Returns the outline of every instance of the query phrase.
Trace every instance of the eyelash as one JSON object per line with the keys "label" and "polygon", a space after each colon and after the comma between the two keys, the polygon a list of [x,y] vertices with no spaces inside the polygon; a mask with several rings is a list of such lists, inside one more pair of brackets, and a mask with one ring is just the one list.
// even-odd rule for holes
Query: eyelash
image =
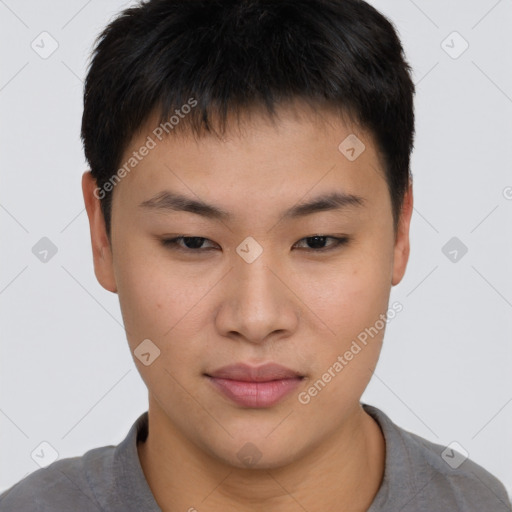
{"label": "eyelash", "polygon": [[[207,241],[207,238],[195,236],[187,236],[182,235],[169,239],[162,239],[161,242],[163,246],[169,249],[190,253],[203,253],[213,249],[212,247],[206,248],[192,249],[178,245],[178,242],[187,239],[197,239]],[[350,240],[350,237],[339,237],[324,235],[310,235],[312,236],[305,237],[299,240],[299,242],[310,239],[319,238],[331,239],[335,241],[330,247],[317,249],[309,248],[303,249],[309,252],[320,253],[329,252],[343,246],[347,245]]]}

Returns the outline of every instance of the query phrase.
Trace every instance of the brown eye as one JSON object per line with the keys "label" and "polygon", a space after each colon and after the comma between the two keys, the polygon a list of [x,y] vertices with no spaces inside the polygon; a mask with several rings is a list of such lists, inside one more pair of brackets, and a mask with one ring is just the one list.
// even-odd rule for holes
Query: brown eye
{"label": "brown eye", "polygon": [[[203,246],[207,242],[214,244],[211,240],[203,237],[187,236],[177,236],[177,237],[161,240],[162,245],[167,248],[191,253],[195,252],[199,254],[216,248],[213,246]],[[313,252],[325,252],[333,250],[349,243],[349,237],[339,237],[323,235],[314,235],[300,239],[294,247],[296,247],[305,241],[306,245],[298,248]]]}
{"label": "brown eye", "polygon": [[[173,249],[186,251],[191,252],[203,252],[212,249],[212,247],[203,247],[203,243],[206,241],[210,241],[206,238],[202,237],[180,236],[170,239],[162,239],[161,241],[164,246]],[[183,245],[180,243],[183,242]]]}
{"label": "brown eye", "polygon": [[[313,236],[302,238],[298,243],[306,241],[307,245],[304,249],[309,250],[316,252],[324,252],[332,250],[337,248],[348,243],[349,239],[348,237],[338,237],[323,235],[313,235]],[[326,246],[327,240],[332,240],[332,243]]]}

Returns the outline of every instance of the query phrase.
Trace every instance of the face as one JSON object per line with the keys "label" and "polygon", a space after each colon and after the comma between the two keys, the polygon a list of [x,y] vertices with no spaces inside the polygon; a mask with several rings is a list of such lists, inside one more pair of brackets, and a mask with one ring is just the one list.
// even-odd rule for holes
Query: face
{"label": "face", "polygon": [[[379,157],[369,134],[326,112],[318,117],[305,110],[282,109],[275,126],[258,114],[245,121],[241,131],[229,129],[222,141],[214,137],[172,136],[159,140],[152,132],[158,123],[154,117],[132,142],[123,159],[123,164],[152,137],[156,145],[114,187],[112,211],[112,246],[108,244],[92,178],[86,173],[82,184],[90,221],[96,274],[103,287],[118,294],[131,352],[146,354],[140,359],[134,354],[134,360],[149,390],[150,406],[170,430],[207,455],[232,466],[244,467],[244,454],[254,455],[252,465],[270,468],[289,463],[332,439],[359,409],[360,398],[377,362],[384,333],[382,318],[388,312],[390,288],[403,278],[409,251],[408,233],[413,191],[408,193],[396,238],[393,228],[391,203]],[[301,376],[287,383],[241,385],[221,392],[223,380],[209,377],[224,366],[241,363],[255,367],[271,362],[284,366]],[[362,154],[338,147],[352,133],[366,146]],[[201,207],[173,201],[170,194],[203,203]],[[337,192],[339,201],[320,201],[320,198]],[[373,325],[373,336],[363,335]]]}

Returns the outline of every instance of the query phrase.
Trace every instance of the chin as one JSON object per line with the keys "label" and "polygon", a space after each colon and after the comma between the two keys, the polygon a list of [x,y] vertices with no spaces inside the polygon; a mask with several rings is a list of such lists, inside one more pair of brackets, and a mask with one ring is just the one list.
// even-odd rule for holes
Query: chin
{"label": "chin", "polygon": [[264,470],[280,468],[288,465],[294,462],[300,455],[297,445],[294,439],[288,436],[286,443],[282,437],[277,436],[272,440],[263,436],[250,436],[244,433],[244,435],[236,438],[230,438],[228,443],[221,441],[221,446],[215,446],[209,445],[207,450],[212,456],[226,465],[240,469],[257,470]]}

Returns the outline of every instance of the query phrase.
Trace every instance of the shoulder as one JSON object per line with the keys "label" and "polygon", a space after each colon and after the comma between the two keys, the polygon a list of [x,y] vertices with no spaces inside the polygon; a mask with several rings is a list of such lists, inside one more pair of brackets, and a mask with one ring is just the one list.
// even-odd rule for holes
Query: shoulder
{"label": "shoulder", "polygon": [[466,512],[479,512],[483,510],[491,510],[495,512],[512,512],[512,505],[503,484],[492,474],[469,458],[463,447],[451,444],[446,446],[432,442],[416,434],[409,432],[393,423],[383,412],[376,408],[365,404],[364,408],[380,425],[386,440],[387,453],[384,480],[387,487],[385,494],[400,509],[403,505],[403,511],[442,511],[450,509]]}
{"label": "shoulder", "polygon": [[90,450],[81,456],[62,459],[54,462],[45,468],[39,469],[30,474],[0,495],[0,512],[28,511],[35,512],[56,512],[74,510],[78,512],[97,512],[102,510],[95,492],[94,481],[102,481],[104,486],[112,485],[112,467],[114,446],[105,446]]}
{"label": "shoulder", "polygon": [[431,442],[415,434],[402,430],[401,435],[405,443],[408,444],[411,455],[411,460],[416,461],[416,465],[423,463],[429,469],[430,483],[430,490],[424,494],[434,497],[439,501],[444,500],[458,506],[459,510],[470,511],[492,510],[498,512],[507,512],[512,511],[512,507],[504,485],[497,478],[484,468],[470,459],[464,448],[451,445],[445,446]]}

